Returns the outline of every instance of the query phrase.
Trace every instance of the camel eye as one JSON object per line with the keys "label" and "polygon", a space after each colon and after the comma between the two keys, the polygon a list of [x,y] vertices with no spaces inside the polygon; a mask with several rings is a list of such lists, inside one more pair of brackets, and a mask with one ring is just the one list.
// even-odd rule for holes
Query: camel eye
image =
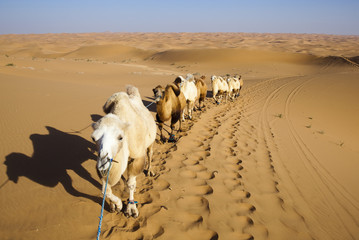
{"label": "camel eye", "polygon": [[118,137],[119,142],[120,141],[124,138],[120,135]]}

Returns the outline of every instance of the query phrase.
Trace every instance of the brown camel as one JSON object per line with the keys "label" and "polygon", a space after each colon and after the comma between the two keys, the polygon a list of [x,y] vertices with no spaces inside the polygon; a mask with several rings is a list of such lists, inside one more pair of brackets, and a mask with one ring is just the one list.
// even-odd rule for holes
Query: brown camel
{"label": "brown camel", "polygon": [[181,129],[181,123],[180,118],[182,117],[184,109],[186,105],[186,100],[184,96],[179,87],[174,84],[168,84],[164,90],[160,85],[153,89],[154,96],[155,94],[157,110],[156,119],[158,123],[159,128],[162,142],[165,142],[166,139],[163,136],[162,131],[164,122],[171,119],[171,131],[170,136],[168,140],[170,142],[175,142],[175,136],[173,132],[175,128],[175,125],[179,120],[179,132]]}
{"label": "brown camel", "polygon": [[198,104],[198,109],[201,110],[201,104],[201,102],[203,106],[202,107],[206,107],[204,105],[204,101],[206,97],[207,93],[207,86],[204,81],[206,77],[203,75],[198,79],[199,78],[195,78],[195,83],[197,90],[197,97],[199,105]]}

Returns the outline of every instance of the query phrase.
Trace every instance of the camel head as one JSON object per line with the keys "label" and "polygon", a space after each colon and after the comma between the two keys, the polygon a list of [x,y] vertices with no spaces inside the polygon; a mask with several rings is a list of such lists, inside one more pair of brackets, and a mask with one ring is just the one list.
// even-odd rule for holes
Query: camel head
{"label": "camel head", "polygon": [[186,76],[186,80],[189,81],[194,81],[194,76],[192,74],[188,73]]}
{"label": "camel head", "polygon": [[126,136],[126,131],[128,130],[129,124],[124,122],[117,116],[111,113],[105,116],[92,125],[94,130],[91,137],[98,147],[98,153],[97,168],[102,176],[105,176],[109,170],[110,164],[111,159],[122,157],[128,160],[129,153]]}
{"label": "camel head", "polygon": [[155,101],[156,103],[161,100],[164,95],[164,90],[162,86],[160,85],[159,85],[153,89],[152,90],[154,94],[155,98]]}
{"label": "camel head", "polygon": [[236,74],[234,77],[239,80],[241,79],[241,75]]}

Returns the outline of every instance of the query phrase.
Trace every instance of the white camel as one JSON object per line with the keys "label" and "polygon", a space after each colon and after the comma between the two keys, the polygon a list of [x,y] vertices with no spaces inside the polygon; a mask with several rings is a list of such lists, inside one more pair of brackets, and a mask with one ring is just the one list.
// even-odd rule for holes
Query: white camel
{"label": "white camel", "polygon": [[232,101],[235,98],[239,96],[240,85],[240,82],[238,78],[236,77],[228,77],[227,81],[228,83],[229,90],[228,94]]}
{"label": "white camel", "polygon": [[[136,176],[142,172],[146,164],[145,158],[147,153],[147,172],[151,173],[150,166],[153,152],[152,148],[156,135],[156,125],[154,119],[149,111],[143,104],[138,89],[133,86],[128,86],[126,92],[115,93],[108,99],[103,108],[107,114],[93,125],[92,139],[97,143],[98,151],[97,169],[101,175],[103,186],[102,192],[104,192],[107,174],[110,171],[106,196],[110,201],[111,209],[121,211],[122,207],[122,201],[112,193],[111,187],[115,185],[121,178],[126,169],[129,177],[127,183],[129,190],[129,201],[125,213],[129,216],[137,217],[139,215],[134,198],[134,194],[136,187]],[[109,169],[111,158],[112,160],[111,170]]]}
{"label": "white camel", "polygon": [[219,100],[219,99],[223,97],[225,98],[225,101],[227,101],[228,94],[229,90],[228,83],[220,76],[216,77],[218,76],[213,75],[212,77],[211,75],[211,80],[212,88],[213,98],[218,105],[220,103]]}
{"label": "white camel", "polygon": [[[177,86],[179,86],[185,97],[187,104],[187,110],[189,119],[192,119],[192,113],[194,106],[194,104],[197,98],[197,88],[195,84],[194,77],[192,74],[187,74],[186,79],[181,76],[177,77],[174,82]],[[184,121],[184,113],[182,116],[182,121]]]}
{"label": "white camel", "polygon": [[239,75],[235,75],[234,78],[236,80],[237,84],[237,90],[236,88],[235,92],[237,98],[240,94],[240,91],[243,87],[243,80],[241,76]]}

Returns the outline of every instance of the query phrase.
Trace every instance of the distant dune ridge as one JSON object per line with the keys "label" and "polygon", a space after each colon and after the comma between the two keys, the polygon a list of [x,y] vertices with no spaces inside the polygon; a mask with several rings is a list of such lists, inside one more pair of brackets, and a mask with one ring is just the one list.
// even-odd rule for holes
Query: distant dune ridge
{"label": "distant dune ridge", "polygon": [[[216,33],[85,33],[81,34],[0,35],[0,129],[2,133],[0,152],[4,163],[0,165],[0,233],[1,239],[83,239],[95,239],[102,198],[96,167],[96,148],[91,139],[91,124],[103,117],[102,106],[113,93],[125,90],[126,85],[131,84],[139,89],[143,102],[155,117],[156,111],[152,89],[159,85],[166,86],[178,77],[190,73],[197,77],[204,75],[208,90],[204,110],[193,112],[193,121],[187,119],[182,125],[184,131],[176,133],[177,143],[155,143],[152,167],[156,175],[152,177],[138,176],[135,198],[140,214],[138,218],[127,218],[122,214],[111,213],[109,205],[105,206],[101,239],[356,239],[359,234],[359,192],[358,188],[359,150],[359,80],[359,36],[299,34]],[[211,75],[226,76],[242,75],[245,83],[237,99],[216,105],[212,98]],[[126,203],[129,195],[122,180],[112,191]],[[164,134],[170,131],[169,121],[164,126]]]}

